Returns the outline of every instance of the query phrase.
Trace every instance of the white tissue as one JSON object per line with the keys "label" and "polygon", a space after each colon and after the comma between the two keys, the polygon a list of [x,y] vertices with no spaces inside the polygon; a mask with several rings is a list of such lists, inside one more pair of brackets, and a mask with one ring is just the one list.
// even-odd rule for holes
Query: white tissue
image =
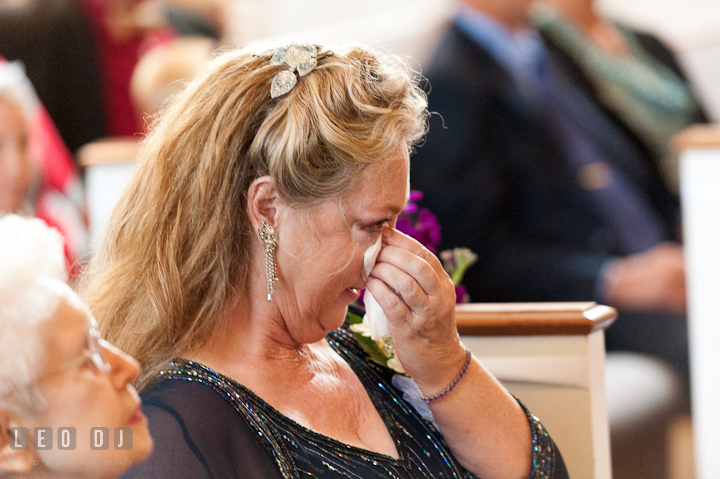
{"label": "white tissue", "polygon": [[381,243],[382,237],[383,236],[379,235],[375,243],[366,250],[364,254],[363,265],[363,270],[362,274],[364,281],[368,278],[370,273],[376,262],[377,257],[381,249],[382,244]]}
{"label": "white tissue", "polygon": [[363,301],[365,305],[366,314],[365,317],[370,327],[371,339],[376,340],[385,337],[390,336],[389,323],[385,313],[372,295],[369,290],[366,289]]}
{"label": "white tissue", "polygon": [[[366,289],[363,301],[365,305],[366,313],[365,318],[370,327],[371,339],[376,340],[383,337],[390,336],[389,324],[386,315],[368,289]],[[376,262],[377,257],[381,249],[381,243],[382,237],[380,235],[375,243],[365,251],[363,262],[363,279],[367,279]]]}

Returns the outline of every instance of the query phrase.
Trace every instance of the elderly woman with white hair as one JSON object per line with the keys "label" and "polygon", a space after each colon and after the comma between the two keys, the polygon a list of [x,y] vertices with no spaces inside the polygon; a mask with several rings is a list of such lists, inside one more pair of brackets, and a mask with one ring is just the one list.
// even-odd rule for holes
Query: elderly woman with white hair
{"label": "elderly woman with white hair", "polygon": [[153,446],[137,393],[131,384],[140,373],[135,360],[100,338],[92,315],[77,295],[65,282],[67,278],[63,242],[59,233],[38,219],[9,215],[0,218],[0,384],[0,477],[116,478],[131,465],[146,458]]}

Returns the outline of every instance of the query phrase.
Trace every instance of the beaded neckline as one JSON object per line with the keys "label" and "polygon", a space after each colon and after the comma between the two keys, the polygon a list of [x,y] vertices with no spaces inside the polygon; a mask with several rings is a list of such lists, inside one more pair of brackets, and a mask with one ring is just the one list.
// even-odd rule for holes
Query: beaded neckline
{"label": "beaded neckline", "polygon": [[[281,476],[285,479],[316,476],[323,469],[339,476],[362,477],[423,478],[476,478],[459,466],[441,435],[430,422],[426,421],[407,403],[403,400],[391,384],[391,373],[367,359],[366,354],[347,330],[340,329],[328,334],[327,339],[330,345],[348,364],[359,379],[379,413],[395,444],[399,458],[349,445],[305,427],[281,413],[245,386],[197,362],[179,359],[169,363],[167,368],[153,375],[154,381],[179,380],[198,382],[210,387],[222,396],[243,418],[275,463]],[[528,479],[548,479],[554,476],[556,449],[547,432],[535,417],[520,403],[527,415],[533,438],[533,470]]]}
{"label": "beaded neckline", "polygon": [[[388,374],[384,369],[362,360],[365,353],[358,347],[353,347],[351,334],[342,329],[329,334],[327,338],[330,345],[348,364],[357,376],[379,413],[396,447],[398,458],[347,444],[312,430],[287,417],[258,396],[253,391],[234,380],[194,361],[179,359],[173,360],[166,369],[154,374],[154,380],[181,380],[199,382],[211,387],[222,396],[246,421],[275,462],[283,478],[299,478],[303,472],[298,467],[287,445],[293,440],[279,431],[278,423],[295,435],[315,444],[321,449],[342,458],[353,457],[359,462],[367,462],[386,471],[402,470],[409,474],[413,466],[407,446],[402,438],[407,439],[407,431],[395,419],[386,406],[388,400],[382,395],[389,395],[392,407],[401,407],[406,415],[411,413],[400,399],[397,392],[390,386],[390,378],[383,377]],[[457,470],[443,444],[433,446],[453,472],[450,477],[464,477],[463,473]],[[430,424],[423,421],[426,427],[436,432]],[[398,477],[390,471],[388,477]],[[333,469],[330,464],[325,464],[329,469]]]}
{"label": "beaded neckline", "polygon": [[[402,442],[398,440],[399,434],[398,425],[391,415],[382,407],[379,412],[397,450],[399,457],[395,458],[389,455],[347,444],[324,434],[313,430],[301,424],[282,413],[253,392],[252,390],[229,377],[218,372],[198,362],[178,358],[169,364],[170,368],[159,373],[166,378],[185,380],[190,380],[216,377],[221,382],[227,382],[247,395],[278,419],[290,425],[294,428],[314,436],[318,439],[336,448],[353,451],[360,455],[371,455],[387,462],[399,465],[407,462],[407,451]],[[187,377],[171,375],[175,372],[183,371],[187,367]],[[372,392],[367,389],[367,385],[361,380],[367,394],[372,398]]]}

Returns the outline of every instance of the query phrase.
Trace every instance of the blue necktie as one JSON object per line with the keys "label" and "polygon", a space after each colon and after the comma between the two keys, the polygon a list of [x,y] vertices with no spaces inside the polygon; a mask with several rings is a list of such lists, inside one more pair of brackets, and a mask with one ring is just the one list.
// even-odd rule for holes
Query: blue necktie
{"label": "blue necktie", "polygon": [[524,96],[529,96],[533,104],[545,113],[565,150],[566,156],[577,176],[579,185],[588,191],[614,233],[619,253],[630,254],[641,252],[651,248],[665,239],[662,221],[647,199],[619,166],[625,162],[643,165],[635,149],[610,121],[580,90],[552,66],[546,50],[538,41],[538,49],[527,48],[531,53],[526,62],[527,67],[519,81],[519,87]]}

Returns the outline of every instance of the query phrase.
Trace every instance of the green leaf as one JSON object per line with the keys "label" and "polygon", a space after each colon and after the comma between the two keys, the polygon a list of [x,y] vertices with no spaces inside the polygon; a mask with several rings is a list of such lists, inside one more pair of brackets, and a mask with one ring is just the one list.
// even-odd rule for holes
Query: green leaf
{"label": "green leaf", "polygon": [[[363,335],[350,330],[364,351],[369,355],[370,359],[384,367],[388,368],[387,363],[389,358],[386,357],[378,346],[376,342],[369,337]],[[349,312],[348,314],[351,325],[358,324],[363,322],[363,318],[358,315]]]}
{"label": "green leaf", "polygon": [[355,324],[362,323],[363,319],[362,317],[356,314],[349,312],[348,311],[348,315],[350,319],[350,324]]}

